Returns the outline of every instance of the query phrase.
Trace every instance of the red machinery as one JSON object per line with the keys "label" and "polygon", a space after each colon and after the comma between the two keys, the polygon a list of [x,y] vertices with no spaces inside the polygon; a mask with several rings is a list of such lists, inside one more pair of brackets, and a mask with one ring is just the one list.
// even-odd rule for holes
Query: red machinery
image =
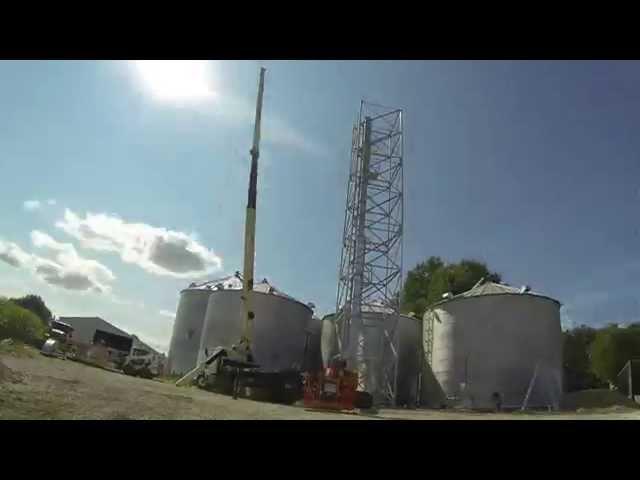
{"label": "red machinery", "polygon": [[305,373],[303,403],[306,408],[329,410],[352,410],[356,408],[364,409],[371,408],[373,402],[370,393],[357,391],[358,381],[357,374],[346,369],[346,360],[336,360],[331,366],[318,372]]}

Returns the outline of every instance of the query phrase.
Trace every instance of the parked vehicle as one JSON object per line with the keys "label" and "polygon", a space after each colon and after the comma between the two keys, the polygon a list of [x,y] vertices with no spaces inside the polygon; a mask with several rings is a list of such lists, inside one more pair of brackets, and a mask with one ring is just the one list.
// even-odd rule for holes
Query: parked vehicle
{"label": "parked vehicle", "polygon": [[70,358],[74,358],[76,354],[76,349],[71,339],[74,330],[72,326],[66,323],[54,320],[50,323],[48,332],[45,334],[47,338],[42,347],[41,352],[43,355],[65,359]]}
{"label": "parked vehicle", "polygon": [[145,378],[153,378],[161,374],[161,367],[156,355],[148,350],[138,346],[134,346],[124,361],[122,369],[125,374],[133,376],[139,376]]}

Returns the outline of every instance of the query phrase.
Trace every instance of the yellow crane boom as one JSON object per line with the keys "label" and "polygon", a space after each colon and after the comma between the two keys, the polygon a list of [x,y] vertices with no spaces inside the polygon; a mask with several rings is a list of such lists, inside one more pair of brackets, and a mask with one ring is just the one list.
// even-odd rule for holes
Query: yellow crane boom
{"label": "yellow crane boom", "polygon": [[262,109],[264,85],[265,68],[261,68],[260,72],[253,139],[253,144],[250,151],[251,157],[251,165],[246,213],[245,228],[244,251],[243,282],[242,302],[243,326],[243,331],[240,343],[246,353],[248,361],[252,361],[251,345],[253,330],[253,322],[255,315],[252,307],[251,294],[254,282],[255,242],[256,220],[257,186],[258,163]]}

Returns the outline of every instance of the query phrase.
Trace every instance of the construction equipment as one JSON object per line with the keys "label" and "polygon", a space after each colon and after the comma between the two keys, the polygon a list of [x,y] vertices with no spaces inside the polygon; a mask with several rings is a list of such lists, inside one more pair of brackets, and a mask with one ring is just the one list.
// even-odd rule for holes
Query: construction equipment
{"label": "construction equipment", "polygon": [[245,224],[244,264],[242,280],[243,287],[241,299],[242,303],[243,329],[238,344],[231,346],[219,346],[202,362],[176,382],[178,386],[194,381],[200,387],[231,395],[235,398],[243,396],[291,404],[301,396],[302,388],[302,379],[299,371],[294,370],[274,372],[264,372],[254,360],[252,346],[254,313],[252,300],[254,279],[255,243],[258,163],[265,68],[261,68],[260,72],[252,148],[250,149],[251,161]]}
{"label": "construction equipment", "polygon": [[329,367],[318,372],[305,374],[303,401],[305,407],[311,409],[346,411],[371,408],[373,403],[373,398],[369,393],[357,390],[358,386],[358,374],[346,369],[347,362],[339,358],[333,360]]}
{"label": "construction equipment", "polygon": [[255,315],[252,309],[251,294],[253,289],[254,277],[255,247],[256,214],[257,194],[257,179],[261,120],[265,69],[261,68],[260,73],[253,139],[253,144],[250,151],[251,157],[251,165],[245,223],[245,233],[242,298],[244,322],[243,331],[238,350],[240,354],[244,354],[244,360],[250,363],[254,362],[251,348],[251,342],[253,326],[253,322]]}

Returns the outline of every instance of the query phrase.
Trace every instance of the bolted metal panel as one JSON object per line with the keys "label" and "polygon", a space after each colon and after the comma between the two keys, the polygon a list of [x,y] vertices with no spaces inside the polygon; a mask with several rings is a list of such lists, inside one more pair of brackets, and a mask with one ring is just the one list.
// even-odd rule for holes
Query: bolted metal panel
{"label": "bolted metal panel", "polygon": [[[549,407],[558,408],[562,397],[562,335],[560,323],[559,303],[546,297],[524,293],[485,295],[461,298],[436,305],[424,316],[423,329],[431,328],[433,341],[430,362],[425,368],[430,367],[449,404],[469,406],[473,408],[493,408],[496,402],[493,394],[499,394],[503,407],[520,407],[527,398],[528,407]],[[428,398],[430,392],[423,392]],[[531,390],[529,398],[526,393]]]}
{"label": "bolted metal panel", "polygon": [[323,365],[326,369],[330,362],[339,352],[339,348],[335,323],[335,314],[329,314],[322,318],[321,337],[321,352]]}
{"label": "bolted metal panel", "polygon": [[[399,296],[402,285],[403,178],[403,117],[401,109],[392,109],[362,101],[359,118],[353,130],[350,174],[348,182],[341,258],[340,262],[336,308],[337,316],[336,322],[337,338],[341,355],[347,360],[348,367],[358,372],[359,388],[372,394],[376,403],[395,404],[397,373],[397,348],[395,331],[399,321]],[[367,318],[366,312],[384,308],[386,320],[381,322]],[[384,348],[369,343],[371,339],[384,341]]]}
{"label": "bolted metal panel", "polygon": [[[419,376],[421,372],[421,320],[400,314],[392,344],[397,345],[397,372],[396,405],[414,406],[418,403],[419,383]],[[371,328],[367,329],[365,338],[366,352],[370,357],[382,360],[384,356],[384,349],[388,347],[389,343],[384,336],[384,330],[391,331],[391,324],[394,323],[393,318],[383,312],[365,312],[363,314],[364,321],[371,325],[379,325],[377,329]],[[326,367],[331,359],[339,353],[335,324],[336,314],[329,314],[322,319],[322,339],[321,344],[323,365]],[[381,370],[383,366],[372,364],[373,369]]]}
{"label": "bolted metal panel", "polygon": [[206,288],[188,288],[181,292],[170,344],[168,367],[171,374],[184,374],[196,366],[198,352],[208,301],[212,291]]}
{"label": "bolted metal panel", "polygon": [[[303,367],[308,327],[312,318],[312,311],[310,307],[289,297],[253,290],[252,295],[252,303],[255,314],[253,325],[253,335],[252,348],[255,360],[264,371],[280,371],[290,369],[299,369]],[[201,362],[205,357],[205,350],[210,353],[218,346],[230,347],[238,342],[242,332],[243,320],[241,314],[241,290],[219,290],[213,292],[209,298],[201,340],[198,350],[198,358]]]}
{"label": "bolted metal panel", "polygon": [[304,370],[307,371],[317,371],[322,369],[323,363],[321,351],[322,320],[316,317],[312,317],[307,327],[307,346]]}
{"label": "bolted metal panel", "polygon": [[421,319],[400,315],[397,330],[398,359],[396,405],[412,406],[418,405],[419,389],[419,378],[421,371],[422,352],[421,343],[422,332],[421,331]]}

